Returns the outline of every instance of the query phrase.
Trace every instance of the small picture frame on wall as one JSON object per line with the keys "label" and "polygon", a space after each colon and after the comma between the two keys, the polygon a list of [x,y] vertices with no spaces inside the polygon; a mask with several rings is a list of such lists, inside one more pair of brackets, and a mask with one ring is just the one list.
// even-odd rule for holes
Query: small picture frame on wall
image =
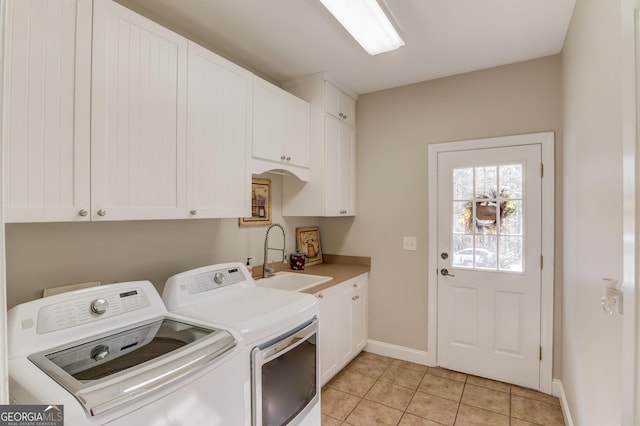
{"label": "small picture frame on wall", "polygon": [[267,179],[261,179],[253,178],[252,181],[251,208],[251,217],[239,218],[239,227],[262,226],[267,226],[272,224],[271,186],[271,180]]}
{"label": "small picture frame on wall", "polygon": [[323,258],[321,249],[319,229],[316,225],[316,227],[310,227],[296,228],[296,241],[298,250],[306,255],[306,260],[305,265],[310,266],[323,263]]}

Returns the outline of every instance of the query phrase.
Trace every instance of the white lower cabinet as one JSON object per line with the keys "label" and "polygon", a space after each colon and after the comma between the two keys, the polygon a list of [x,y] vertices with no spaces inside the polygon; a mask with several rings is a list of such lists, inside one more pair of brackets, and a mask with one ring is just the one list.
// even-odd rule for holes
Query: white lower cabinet
{"label": "white lower cabinet", "polygon": [[368,301],[368,274],[364,274],[322,291],[315,293],[320,302],[320,369],[321,387],[325,384],[353,359],[365,346],[367,339]]}

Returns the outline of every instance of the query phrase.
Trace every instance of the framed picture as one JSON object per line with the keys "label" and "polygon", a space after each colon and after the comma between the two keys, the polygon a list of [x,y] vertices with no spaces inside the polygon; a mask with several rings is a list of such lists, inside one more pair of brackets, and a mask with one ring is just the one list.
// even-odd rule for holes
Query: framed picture
{"label": "framed picture", "polygon": [[251,208],[251,217],[239,218],[239,226],[266,226],[272,224],[271,188],[271,180],[253,178],[252,181]]}
{"label": "framed picture", "polygon": [[296,228],[296,235],[297,249],[306,255],[306,266],[323,263],[323,260],[320,241],[319,227],[304,227],[302,228]]}

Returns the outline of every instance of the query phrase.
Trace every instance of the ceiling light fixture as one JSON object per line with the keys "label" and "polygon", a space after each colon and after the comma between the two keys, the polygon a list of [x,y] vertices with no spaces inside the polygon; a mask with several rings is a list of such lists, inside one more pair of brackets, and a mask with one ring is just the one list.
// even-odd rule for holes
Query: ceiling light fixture
{"label": "ceiling light fixture", "polygon": [[405,44],[376,0],[319,0],[334,16],[352,36],[370,55],[375,55],[397,49]]}

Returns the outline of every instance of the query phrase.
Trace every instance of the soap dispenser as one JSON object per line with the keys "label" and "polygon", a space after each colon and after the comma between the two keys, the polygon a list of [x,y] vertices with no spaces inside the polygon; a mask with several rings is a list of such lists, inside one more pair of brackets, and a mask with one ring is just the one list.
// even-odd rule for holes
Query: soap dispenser
{"label": "soap dispenser", "polygon": [[246,261],[246,265],[247,269],[251,276],[253,276],[253,269],[251,263],[252,258],[250,257],[248,257]]}

